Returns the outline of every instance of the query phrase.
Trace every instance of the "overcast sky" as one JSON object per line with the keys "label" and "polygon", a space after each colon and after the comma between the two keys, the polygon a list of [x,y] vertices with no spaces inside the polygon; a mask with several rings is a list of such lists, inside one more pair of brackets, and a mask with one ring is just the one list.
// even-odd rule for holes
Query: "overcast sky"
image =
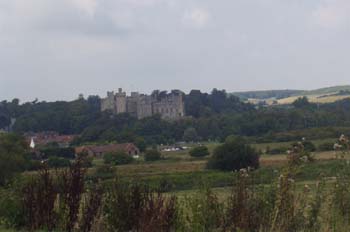
{"label": "overcast sky", "polygon": [[272,89],[311,89],[333,85],[350,84],[350,0],[0,0],[0,99],[10,99],[17,97],[26,102],[37,98],[41,100],[74,99],[82,92],[85,96],[95,94],[104,96],[106,91],[122,87],[128,91],[150,92],[154,89],[180,89],[186,91],[197,89],[208,91],[215,87],[229,91]]}

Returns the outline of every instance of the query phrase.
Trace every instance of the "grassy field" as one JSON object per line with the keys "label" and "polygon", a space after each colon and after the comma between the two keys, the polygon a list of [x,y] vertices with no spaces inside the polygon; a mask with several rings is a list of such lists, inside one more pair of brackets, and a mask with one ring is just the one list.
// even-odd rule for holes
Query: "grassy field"
{"label": "grassy field", "polygon": [[304,96],[308,97],[309,101],[315,103],[330,103],[348,98],[350,98],[350,94],[343,95],[339,95],[340,90],[341,91],[348,91],[350,90],[350,86],[333,86],[335,87],[324,88],[313,90],[307,91],[303,91],[300,93],[295,94],[285,98],[280,99],[272,98],[263,99],[255,98],[251,98],[247,101],[253,104],[257,104],[262,100],[263,100],[269,105],[275,104],[275,103],[283,105],[292,103],[299,98]]}
{"label": "grassy field", "polygon": [[[203,171],[205,170],[206,164],[209,157],[199,158],[190,157],[188,149],[183,151],[162,152],[163,159],[155,162],[144,162],[142,158],[134,163],[133,164],[118,166],[117,168],[119,174],[126,177],[141,176],[146,177],[153,176],[157,176],[165,174],[183,173],[187,173]],[[276,155],[261,155],[260,162],[262,167],[281,166],[287,162],[286,154],[278,154]],[[292,142],[281,142],[279,143],[272,143],[252,144],[257,149],[263,150],[270,146],[271,149],[281,147],[289,147]],[[331,160],[335,158],[335,154],[332,150],[328,152],[315,152],[314,155],[317,160]],[[333,142],[337,140],[334,137],[329,139],[315,140],[312,141],[316,147],[320,144],[327,142]],[[94,172],[96,167],[103,165],[103,159],[96,159],[93,161],[94,167],[89,170],[90,173]],[[211,153],[218,144],[219,143],[208,143],[204,145],[207,145]],[[191,144],[190,147],[195,145]]]}
{"label": "grassy field", "polygon": [[[306,95],[310,102],[317,103],[330,103],[348,98],[350,98],[350,95],[336,95],[338,96],[331,95],[327,96],[321,95]],[[278,104],[290,104],[294,102],[296,100],[301,97],[303,97],[303,95],[299,95],[301,96],[295,96],[277,100]],[[335,92],[334,94],[336,94]]]}
{"label": "grassy field", "polygon": [[[232,172],[215,171],[206,169],[206,163],[210,157],[200,158],[194,158],[190,156],[188,150],[183,151],[162,152],[163,159],[155,162],[146,162],[141,158],[132,164],[117,166],[115,172],[111,174],[97,176],[107,182],[111,182],[115,174],[125,181],[142,181],[153,187],[163,186],[165,191],[177,192],[181,195],[181,191],[191,191],[198,188],[202,182],[206,182],[218,190],[225,192],[225,187],[232,185],[232,180],[233,176]],[[297,181],[314,181],[324,172],[326,176],[333,177],[341,164],[336,158],[334,150],[326,152],[317,152],[313,153],[314,157],[316,161],[302,168]],[[286,154],[277,154],[275,155],[261,155],[260,160],[260,168],[256,173],[258,181],[262,183],[269,183],[277,178],[276,173],[287,164],[287,158]],[[253,144],[254,148],[264,150],[268,145],[270,148],[289,147],[292,142],[283,142],[279,143],[273,143]],[[102,159],[95,159],[93,167],[89,169],[88,173],[91,178],[95,177],[97,168],[104,164]],[[337,139],[325,139],[311,141],[317,146],[325,142],[333,142]],[[206,144],[211,152],[219,143]],[[194,146],[193,144],[187,146]]]}

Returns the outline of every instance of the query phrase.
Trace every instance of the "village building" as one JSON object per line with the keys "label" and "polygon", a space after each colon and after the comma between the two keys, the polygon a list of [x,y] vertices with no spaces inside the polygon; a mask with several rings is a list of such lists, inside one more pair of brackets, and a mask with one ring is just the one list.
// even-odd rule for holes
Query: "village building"
{"label": "village building", "polygon": [[69,147],[72,142],[77,136],[75,135],[60,135],[56,132],[54,132],[48,131],[50,132],[31,133],[27,133],[24,135],[28,144],[31,145],[36,144],[33,146],[38,147],[45,146],[51,144],[56,144],[61,148],[65,148]]}
{"label": "village building", "polygon": [[85,153],[89,156],[91,157],[102,158],[105,154],[110,153],[119,152],[123,152],[131,156],[138,156],[140,153],[139,149],[132,143],[125,143],[123,144],[117,144],[97,145],[89,145],[77,147],[75,149],[75,153],[78,154]]}

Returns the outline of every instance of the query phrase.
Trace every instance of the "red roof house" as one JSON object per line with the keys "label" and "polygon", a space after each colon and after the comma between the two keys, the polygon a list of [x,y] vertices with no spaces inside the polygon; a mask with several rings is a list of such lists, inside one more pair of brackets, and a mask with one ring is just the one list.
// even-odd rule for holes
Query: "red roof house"
{"label": "red roof house", "polygon": [[87,156],[96,157],[103,157],[103,155],[107,153],[120,152],[124,152],[130,156],[134,156],[139,155],[140,152],[138,148],[132,143],[126,143],[122,144],[117,144],[97,145],[91,145],[76,147],[75,149],[75,153],[77,154],[82,153],[86,153],[89,155]]}

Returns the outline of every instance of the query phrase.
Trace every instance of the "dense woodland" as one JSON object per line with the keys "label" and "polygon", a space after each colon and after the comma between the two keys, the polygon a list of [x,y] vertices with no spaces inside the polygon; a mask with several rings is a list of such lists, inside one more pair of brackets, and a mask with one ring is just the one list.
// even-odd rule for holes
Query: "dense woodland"
{"label": "dense woodland", "polygon": [[108,112],[100,112],[100,98],[96,96],[90,96],[86,99],[80,99],[69,102],[31,102],[20,104],[18,98],[10,102],[4,101],[0,104],[0,128],[8,125],[11,118],[16,118],[16,122],[13,128],[15,132],[23,132],[56,131],[62,134],[81,134],[76,143],[117,141],[118,142],[132,142],[143,140],[150,144],[172,143],[178,141],[217,140],[221,141],[228,136],[233,134],[242,136],[259,137],[259,141],[273,141],[277,139],[280,141],[300,138],[300,136],[311,136],[317,131],[317,137],[334,137],[343,132],[345,127],[350,127],[350,99],[344,100],[333,103],[316,105],[308,102],[307,98],[300,98],[289,106],[258,107],[242,102],[238,97],[228,94],[223,90],[215,89],[209,94],[194,90],[185,96],[186,117],[179,121],[164,121],[158,116],[138,120],[127,114],[113,115]]}

